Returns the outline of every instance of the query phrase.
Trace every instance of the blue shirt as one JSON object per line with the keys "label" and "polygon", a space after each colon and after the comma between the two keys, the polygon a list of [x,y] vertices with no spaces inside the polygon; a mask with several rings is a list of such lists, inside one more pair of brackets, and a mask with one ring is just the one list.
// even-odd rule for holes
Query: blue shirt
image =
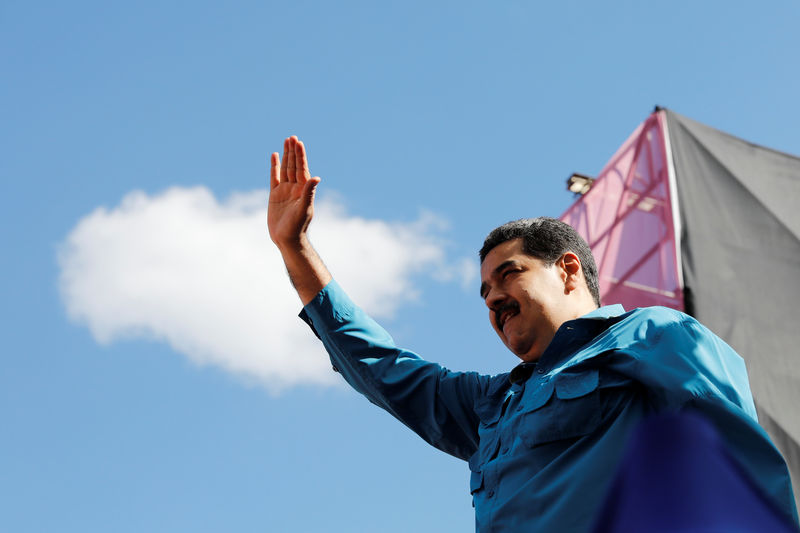
{"label": "blue shirt", "polygon": [[400,420],[430,444],[469,463],[470,481],[478,532],[516,531],[583,532],[589,529],[618,464],[630,431],[649,414],[694,408],[710,420],[750,478],[787,517],[798,522],[786,464],[758,423],[743,360],[725,343],[688,315],[663,307],[637,309],[626,313],[620,305],[603,307],[562,325],[537,363],[523,363],[510,372],[494,376],[451,371],[396,346],[389,334],[352,302],[334,280],[305,307],[301,315],[325,345],[334,366],[356,390]]}

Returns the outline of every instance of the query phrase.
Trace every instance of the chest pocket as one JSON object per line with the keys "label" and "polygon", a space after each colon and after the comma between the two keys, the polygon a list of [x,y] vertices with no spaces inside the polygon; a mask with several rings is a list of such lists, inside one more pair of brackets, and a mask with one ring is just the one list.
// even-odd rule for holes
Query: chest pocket
{"label": "chest pocket", "polygon": [[480,422],[478,430],[479,436],[479,450],[469,459],[470,467],[473,471],[479,469],[480,465],[484,463],[495,453],[499,443],[499,437],[498,422],[502,413],[503,403],[501,399],[495,398],[485,398],[476,405],[476,414],[480,417]]}
{"label": "chest pocket", "polygon": [[502,413],[503,403],[498,397],[488,397],[481,400],[476,406],[476,414],[480,417],[479,434],[479,450],[471,456],[468,462],[471,471],[470,484],[470,493],[474,495],[483,489],[483,466],[496,451],[499,444],[498,422]]}
{"label": "chest pocket", "polygon": [[530,394],[528,398],[522,398],[525,402],[519,422],[519,433],[525,445],[532,447],[559,440],[576,438],[590,433],[596,429],[602,420],[601,404],[599,396],[599,374],[597,368],[578,372],[563,372],[557,375],[549,382],[544,383]]}

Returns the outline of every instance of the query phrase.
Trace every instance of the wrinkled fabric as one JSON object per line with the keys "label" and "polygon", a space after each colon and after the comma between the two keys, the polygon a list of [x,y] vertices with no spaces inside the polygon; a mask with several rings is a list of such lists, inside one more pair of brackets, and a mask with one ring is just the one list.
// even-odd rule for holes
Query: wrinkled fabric
{"label": "wrinkled fabric", "polygon": [[691,409],[701,414],[715,427],[744,472],[758,488],[789,519],[798,522],[786,465],[758,423],[743,360],[727,345],[691,317],[668,308],[656,307],[626,311],[619,305],[603,307],[562,325],[537,363],[522,363],[511,372],[488,377],[474,372],[454,372],[395,345],[389,334],[352,302],[334,280],[306,306],[300,314],[324,344],[334,366],[352,387],[409,427],[430,444],[468,462],[477,532],[532,531],[587,532],[618,466],[626,442],[633,428],[651,413]]}

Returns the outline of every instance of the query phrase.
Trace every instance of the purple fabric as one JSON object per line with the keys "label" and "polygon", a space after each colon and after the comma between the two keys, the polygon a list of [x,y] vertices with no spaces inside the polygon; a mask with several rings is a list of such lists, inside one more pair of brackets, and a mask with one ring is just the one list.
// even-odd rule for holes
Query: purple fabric
{"label": "purple fabric", "polygon": [[758,491],[728,452],[713,427],[700,416],[690,413],[655,416],[644,421],[633,434],[620,467],[597,518],[594,533],[728,532],[791,533],[797,531]]}

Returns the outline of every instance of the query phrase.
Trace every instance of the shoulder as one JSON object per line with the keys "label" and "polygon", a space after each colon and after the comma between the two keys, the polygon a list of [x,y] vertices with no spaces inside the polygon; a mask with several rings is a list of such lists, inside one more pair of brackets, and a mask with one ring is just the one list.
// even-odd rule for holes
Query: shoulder
{"label": "shoulder", "polygon": [[644,350],[650,353],[667,350],[672,355],[685,354],[714,353],[725,359],[738,360],[742,358],[727,343],[693,317],[674,309],[657,307],[638,308],[626,314],[621,323],[623,336],[627,336],[628,342],[627,346],[636,350]]}
{"label": "shoulder", "polygon": [[705,343],[726,345],[723,341],[694,318],[682,312],[666,307],[654,306],[635,309],[617,317],[612,328],[618,347],[631,347],[648,348],[666,343],[675,345]]}
{"label": "shoulder", "polygon": [[624,314],[625,320],[648,323],[654,326],[666,326],[688,322],[697,322],[694,318],[680,311],[671,308],[660,306],[647,307],[637,308]]}

